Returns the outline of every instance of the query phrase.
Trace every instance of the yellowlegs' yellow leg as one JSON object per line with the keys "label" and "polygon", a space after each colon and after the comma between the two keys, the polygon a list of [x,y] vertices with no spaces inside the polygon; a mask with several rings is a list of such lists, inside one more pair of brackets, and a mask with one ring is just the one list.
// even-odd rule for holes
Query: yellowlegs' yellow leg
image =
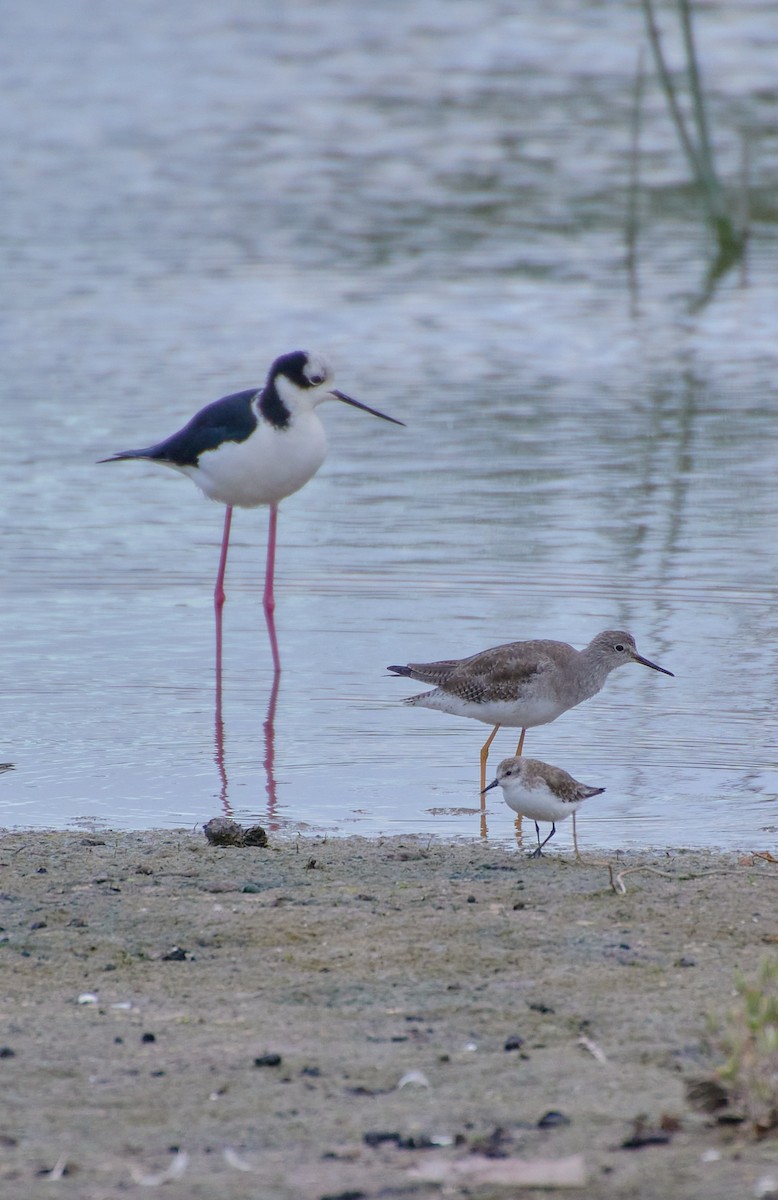
{"label": "yellowlegs' yellow leg", "polygon": [[499,725],[495,725],[490,735],[480,751],[480,782],[481,800],[482,808],[484,808],[486,803],[483,794],[486,787],[486,766],[489,748],[500,727]]}
{"label": "yellowlegs' yellow leg", "polygon": [[526,732],[526,728],[522,728],[521,733],[516,752],[516,758],[521,756]]}

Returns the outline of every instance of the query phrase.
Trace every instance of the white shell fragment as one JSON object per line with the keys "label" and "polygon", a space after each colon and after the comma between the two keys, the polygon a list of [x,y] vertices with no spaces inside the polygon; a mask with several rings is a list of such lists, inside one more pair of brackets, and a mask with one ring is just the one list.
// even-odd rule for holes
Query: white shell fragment
{"label": "white shell fragment", "polygon": [[397,1085],[397,1088],[400,1089],[406,1086],[413,1085],[424,1087],[431,1087],[430,1083],[427,1077],[420,1070],[411,1070],[402,1076]]}

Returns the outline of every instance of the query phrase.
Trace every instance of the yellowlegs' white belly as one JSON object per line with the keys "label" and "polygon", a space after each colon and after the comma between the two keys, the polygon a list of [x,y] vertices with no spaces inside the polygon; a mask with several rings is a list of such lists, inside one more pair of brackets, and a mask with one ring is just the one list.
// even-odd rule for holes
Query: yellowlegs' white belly
{"label": "yellowlegs' white belly", "polygon": [[505,726],[511,728],[530,728],[554,721],[565,709],[558,701],[545,697],[525,697],[519,701],[497,700],[469,701],[453,695],[439,688],[432,692],[409,698],[405,702],[411,706],[424,707],[450,714],[478,720],[493,726]]}

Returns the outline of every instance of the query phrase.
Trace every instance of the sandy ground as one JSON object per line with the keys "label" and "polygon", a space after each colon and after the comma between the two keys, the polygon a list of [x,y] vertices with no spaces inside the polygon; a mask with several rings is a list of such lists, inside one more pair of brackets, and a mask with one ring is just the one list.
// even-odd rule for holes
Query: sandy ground
{"label": "sandy ground", "polygon": [[[614,890],[605,867],[577,865],[551,854],[541,861],[479,843],[446,844],[405,838],[282,841],[262,848],[214,849],[199,832],[11,833],[1,838],[0,1196],[5,1200],[43,1195],[109,1200],[161,1186],[166,1197],[286,1200],[371,1197],[508,1197],[523,1193],[522,1172],[567,1196],[661,1198],[765,1196],[778,1189],[778,1140],[751,1141],[688,1107],[683,1083],[710,1070],[705,1015],[732,1005],[734,970],[752,971],[778,940],[778,866],[757,858],[691,852],[623,857],[615,868],[652,867],[622,876],[626,895]],[[623,1149],[641,1114],[650,1133],[665,1125],[664,1142]]]}

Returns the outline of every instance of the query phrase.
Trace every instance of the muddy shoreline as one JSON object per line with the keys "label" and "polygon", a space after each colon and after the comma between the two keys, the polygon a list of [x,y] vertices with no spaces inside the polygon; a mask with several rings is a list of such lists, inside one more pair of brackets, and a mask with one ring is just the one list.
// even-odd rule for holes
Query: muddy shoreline
{"label": "muddy shoreline", "polygon": [[[139,833],[5,832],[0,840],[2,977],[0,1193],[5,1200],[51,1194],[106,1200],[162,1186],[167,1197],[256,1197],[297,1200],[350,1196],[509,1196],[522,1191],[524,1179],[590,1198],[741,1197],[778,1191],[778,1140],[754,1142],[688,1107],[684,1083],[712,1069],[705,1018],[732,1005],[735,970],[751,972],[778,941],[778,865],[754,856],[685,851],[585,857],[613,865],[578,865],[557,853],[532,862],[515,850],[410,837],[282,840],[263,848],[214,848],[197,831]],[[637,1128],[645,1144],[624,1149]]]}

